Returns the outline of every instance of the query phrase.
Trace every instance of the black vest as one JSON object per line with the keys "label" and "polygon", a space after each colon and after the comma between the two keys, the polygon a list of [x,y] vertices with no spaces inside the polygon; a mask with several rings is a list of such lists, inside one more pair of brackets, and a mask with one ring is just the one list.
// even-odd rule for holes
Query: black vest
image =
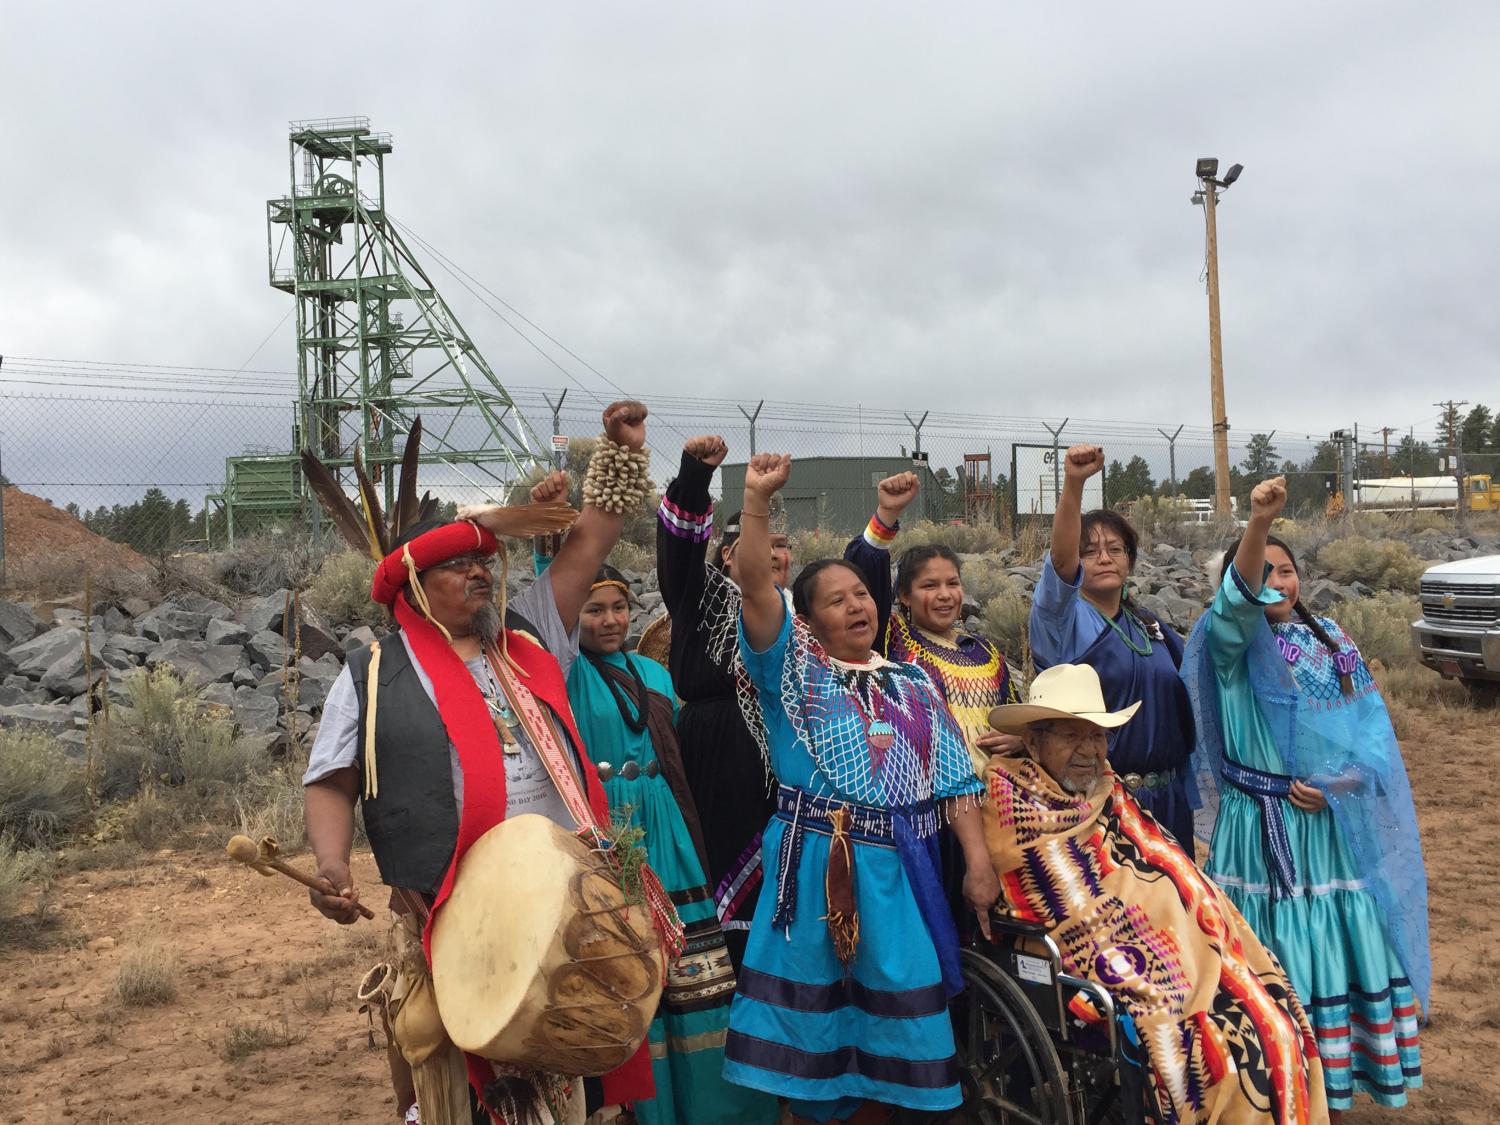
{"label": "black vest", "polygon": [[[381,638],[375,740],[379,796],[362,799],[365,830],[384,883],[430,895],[437,892],[456,845],[459,817],[455,799],[448,737],[440,716],[422,686],[398,631]],[[364,751],[368,710],[368,678],[372,649],[365,646],[348,657],[359,706],[359,739],[355,759],[361,795],[364,791]]]}
{"label": "black vest", "polygon": [[[365,646],[348,656],[360,717],[355,760],[365,828],[383,883],[435,896],[458,842],[459,811],[453,792],[452,764],[446,727],[423,687],[398,630],[381,638],[375,744],[379,797],[364,798],[364,750],[368,709],[368,674],[373,649]],[[540,644],[535,627],[514,611],[507,611],[506,628],[525,631]],[[553,730],[578,760],[578,753],[561,722],[553,722]],[[550,707],[538,698],[537,703],[550,715]]]}

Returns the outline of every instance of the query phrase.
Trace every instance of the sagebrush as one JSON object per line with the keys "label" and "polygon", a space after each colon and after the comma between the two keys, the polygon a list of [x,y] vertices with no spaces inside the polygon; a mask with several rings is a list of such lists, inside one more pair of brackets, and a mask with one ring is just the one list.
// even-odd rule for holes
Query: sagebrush
{"label": "sagebrush", "polygon": [[125,1005],[141,1007],[164,1005],[176,999],[178,987],[179,963],[175,951],[153,938],[147,938],[125,950],[115,984],[115,998]]}
{"label": "sagebrush", "polygon": [[86,822],[89,814],[84,771],[61,752],[52,740],[41,734],[0,728],[0,837],[8,837],[23,848],[51,846]]}
{"label": "sagebrush", "polygon": [[309,606],[332,624],[347,626],[366,626],[379,632],[387,626],[386,610],[371,599],[371,588],[375,565],[373,558],[353,551],[342,551],[330,555],[324,559],[309,582],[304,595]]}
{"label": "sagebrush", "polygon": [[1347,536],[1327,543],[1317,552],[1317,562],[1333,581],[1344,584],[1361,581],[1375,589],[1411,593],[1417,592],[1421,576],[1431,564],[1415,555],[1406,543],[1392,539],[1370,539],[1358,536]]}
{"label": "sagebrush", "polygon": [[1343,600],[1333,607],[1331,615],[1345,630],[1354,641],[1367,661],[1377,660],[1388,668],[1411,666],[1418,662],[1411,638],[1410,625],[1422,615],[1417,597],[1386,591],[1371,598]]}

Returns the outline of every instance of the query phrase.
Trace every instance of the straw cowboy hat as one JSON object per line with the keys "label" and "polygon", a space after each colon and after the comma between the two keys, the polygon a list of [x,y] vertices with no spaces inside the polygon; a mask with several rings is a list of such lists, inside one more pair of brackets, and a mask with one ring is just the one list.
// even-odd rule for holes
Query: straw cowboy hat
{"label": "straw cowboy hat", "polygon": [[989,726],[1004,733],[1018,733],[1032,723],[1054,719],[1081,719],[1103,728],[1117,728],[1129,721],[1142,704],[1138,701],[1118,712],[1110,712],[1104,700],[1098,674],[1091,665],[1059,664],[1040,672],[1031,683],[1028,703],[1003,705],[992,709],[989,715]]}

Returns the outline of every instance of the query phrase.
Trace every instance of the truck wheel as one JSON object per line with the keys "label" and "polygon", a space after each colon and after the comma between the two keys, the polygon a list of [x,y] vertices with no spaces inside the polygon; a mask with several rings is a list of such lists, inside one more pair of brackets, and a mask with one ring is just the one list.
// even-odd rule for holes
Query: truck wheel
{"label": "truck wheel", "polygon": [[1462,681],[1468,690],[1472,701],[1476,707],[1491,708],[1500,708],[1500,682],[1495,681],[1466,679]]}

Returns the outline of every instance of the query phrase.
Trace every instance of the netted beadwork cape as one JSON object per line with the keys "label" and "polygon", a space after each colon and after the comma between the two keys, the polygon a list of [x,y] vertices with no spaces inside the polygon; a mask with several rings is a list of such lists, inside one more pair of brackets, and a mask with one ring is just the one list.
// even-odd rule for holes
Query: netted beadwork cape
{"label": "netted beadwork cape", "polygon": [[[1253,695],[1287,774],[1316,786],[1324,793],[1362,882],[1380,906],[1386,934],[1426,1011],[1431,982],[1426,877],[1411,790],[1390,718],[1367,664],[1348,635],[1331,618],[1318,618],[1341,651],[1332,654],[1300,621],[1273,627],[1263,617],[1245,656]],[[1225,741],[1217,678],[1208,640],[1211,612],[1200,617],[1190,637],[1182,669],[1195,710],[1202,766],[1199,782],[1208,810],[1216,809],[1220,766],[1229,749]],[[1344,695],[1339,677],[1346,669],[1353,682],[1353,694]],[[1264,588],[1259,596],[1269,602],[1280,596]],[[1241,581],[1231,567],[1224,581]]]}
{"label": "netted beadwork cape", "polygon": [[[780,706],[815,762],[823,790],[817,794],[907,813],[914,833],[923,837],[937,830],[937,813],[930,804],[937,797],[975,789],[966,751],[958,755],[965,742],[938,689],[925,670],[915,664],[893,662],[874,654],[867,664],[850,664],[830,658],[800,616],[792,615],[790,652],[784,665]],[[706,627],[712,630],[711,656],[735,669],[740,703],[746,723],[770,764],[766,725],[756,691],[745,672],[738,645],[739,590],[726,577],[713,570],[704,600],[714,608],[706,617]],[[871,730],[886,732],[887,738],[871,737]]]}

